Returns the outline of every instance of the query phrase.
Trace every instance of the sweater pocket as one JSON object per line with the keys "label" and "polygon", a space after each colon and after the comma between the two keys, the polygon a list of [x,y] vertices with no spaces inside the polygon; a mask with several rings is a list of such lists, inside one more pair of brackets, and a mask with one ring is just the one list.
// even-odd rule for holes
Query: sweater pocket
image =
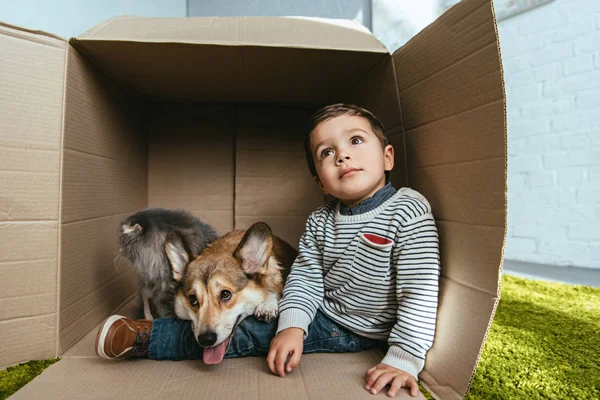
{"label": "sweater pocket", "polygon": [[390,261],[392,249],[394,245],[394,241],[386,237],[370,233],[359,233],[359,241],[353,263],[353,267],[361,270],[368,274],[378,281],[385,281],[389,279],[390,267]]}

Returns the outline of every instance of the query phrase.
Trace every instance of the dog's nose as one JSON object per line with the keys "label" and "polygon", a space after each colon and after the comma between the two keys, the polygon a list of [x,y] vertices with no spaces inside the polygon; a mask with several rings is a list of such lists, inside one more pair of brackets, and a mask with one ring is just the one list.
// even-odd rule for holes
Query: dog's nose
{"label": "dog's nose", "polygon": [[208,347],[214,345],[217,339],[217,334],[214,332],[207,332],[200,334],[198,337],[198,341],[201,346]]}

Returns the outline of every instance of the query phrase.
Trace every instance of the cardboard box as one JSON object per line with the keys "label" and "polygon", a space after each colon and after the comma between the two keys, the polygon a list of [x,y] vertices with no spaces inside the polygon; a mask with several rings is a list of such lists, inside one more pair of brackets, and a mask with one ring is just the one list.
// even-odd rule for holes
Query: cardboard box
{"label": "cardboard box", "polygon": [[64,356],[14,397],[75,398],[158,395],[206,398],[371,398],[364,388],[364,371],[382,358],[377,352],[333,355],[305,355],[300,368],[284,380],[269,374],[263,359],[230,359],[212,368],[199,362],[106,362],[93,355],[93,339],[98,324],[107,316],[129,303],[136,294],[136,277],[127,262],[116,266],[118,223],[132,212],[151,206],[182,207],[207,220],[222,233],[262,220],[270,224],[277,235],[297,244],[308,214],[324,201],[305,164],[301,140],[309,114],[326,103],[349,102],[364,106],[380,117],[397,152],[392,181],[396,187],[409,186],[423,193],[432,205],[440,234],[442,275],[436,338],[420,377],[424,386],[438,399],[462,398],[468,388],[497,305],[506,225],[506,147],[504,90],[493,9],[490,0],[463,0],[392,55],[369,33],[355,27],[299,18],[202,18],[172,19],[114,18],[69,41],[51,34],[0,24],[0,175],[1,179],[0,216],[0,369],[25,360]]}

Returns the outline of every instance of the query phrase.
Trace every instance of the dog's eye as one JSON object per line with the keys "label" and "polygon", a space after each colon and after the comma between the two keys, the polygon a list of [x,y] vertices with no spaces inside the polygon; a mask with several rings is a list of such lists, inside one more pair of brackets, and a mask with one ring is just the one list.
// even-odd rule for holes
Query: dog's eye
{"label": "dog's eye", "polygon": [[188,299],[191,305],[194,306],[198,306],[198,300],[196,296],[197,295],[191,294],[188,297]]}
{"label": "dog's eye", "polygon": [[231,292],[227,290],[222,290],[220,294],[220,297],[221,301],[226,301],[230,300],[231,296]]}

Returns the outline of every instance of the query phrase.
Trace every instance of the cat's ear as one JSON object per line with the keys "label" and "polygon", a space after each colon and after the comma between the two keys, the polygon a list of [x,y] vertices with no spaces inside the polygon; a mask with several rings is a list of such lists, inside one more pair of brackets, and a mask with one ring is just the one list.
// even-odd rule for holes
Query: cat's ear
{"label": "cat's ear", "polygon": [[132,234],[136,234],[142,231],[142,227],[138,224],[136,224],[132,225],[124,223],[126,224],[122,224],[121,229],[122,234],[128,235]]}
{"label": "cat's ear", "polygon": [[171,232],[166,236],[165,250],[171,266],[173,277],[176,281],[180,281],[184,275],[187,265],[190,260],[190,256],[184,245],[180,235],[175,232]]}

